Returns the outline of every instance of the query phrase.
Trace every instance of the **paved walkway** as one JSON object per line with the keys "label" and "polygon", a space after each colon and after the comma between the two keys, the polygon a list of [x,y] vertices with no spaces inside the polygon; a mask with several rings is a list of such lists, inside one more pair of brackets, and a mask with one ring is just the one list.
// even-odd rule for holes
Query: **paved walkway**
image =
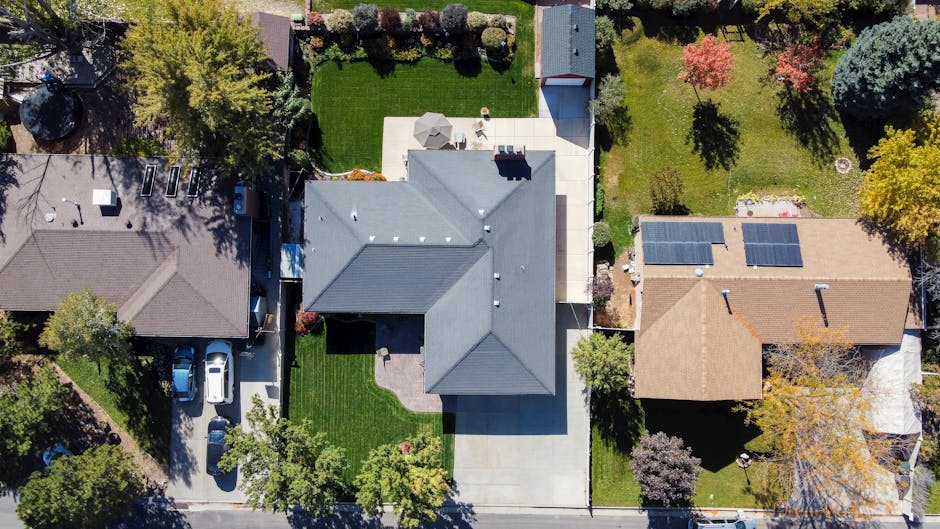
{"label": "paved walkway", "polygon": [[375,377],[377,385],[393,392],[405,408],[417,412],[428,412],[439,413],[442,409],[441,396],[434,394],[428,394],[424,392],[424,369],[422,363],[422,354],[412,354],[390,353],[387,360],[377,355],[375,359]]}

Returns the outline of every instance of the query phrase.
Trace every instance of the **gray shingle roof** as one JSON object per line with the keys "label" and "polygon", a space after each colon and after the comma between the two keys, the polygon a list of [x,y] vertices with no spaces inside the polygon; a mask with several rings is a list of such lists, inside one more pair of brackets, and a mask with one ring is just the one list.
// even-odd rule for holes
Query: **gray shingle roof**
{"label": "gray shingle roof", "polygon": [[[529,151],[524,162],[495,163],[488,151],[410,151],[408,183],[308,182],[306,187],[304,307],[308,310],[331,312],[394,313],[425,313],[425,390],[443,394],[553,394],[555,381],[554,350],[554,279],[555,227],[554,152]],[[388,243],[397,234],[399,241]]]}
{"label": "gray shingle roof", "polygon": [[[184,193],[165,198],[166,168],[164,159],[122,159],[99,156],[48,155],[4,155],[2,161],[16,184],[3,188],[6,194],[0,212],[0,308],[30,311],[54,310],[64,295],[87,287],[117,305],[119,318],[131,320],[140,335],[172,337],[245,337],[248,333],[247,312],[250,276],[249,255],[250,220],[232,215],[230,193],[207,193],[195,198],[186,198]],[[154,193],[149,197],[139,197],[141,177],[148,162],[158,166]],[[119,199],[119,207],[108,210],[92,204],[93,189],[111,189]],[[61,201],[63,196],[80,203],[83,223],[73,228],[72,219],[79,220],[77,207]],[[46,221],[46,214],[55,213],[53,221]]]}
{"label": "gray shingle roof", "polygon": [[573,75],[595,78],[595,10],[570,4],[545,9],[542,14],[542,27],[541,74],[542,78],[565,75]]}

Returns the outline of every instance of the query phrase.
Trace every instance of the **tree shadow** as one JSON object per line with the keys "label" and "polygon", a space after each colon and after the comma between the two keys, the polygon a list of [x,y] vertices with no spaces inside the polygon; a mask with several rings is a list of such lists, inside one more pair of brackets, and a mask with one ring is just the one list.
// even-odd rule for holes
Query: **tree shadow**
{"label": "tree shadow", "polygon": [[740,150],[740,125],[738,121],[730,116],[720,112],[719,105],[709,100],[703,102],[699,102],[694,106],[692,127],[686,139],[686,144],[692,143],[693,153],[697,153],[707,169],[712,170],[720,167],[729,171],[736,161]]}
{"label": "tree shadow", "polygon": [[608,151],[615,145],[626,145],[630,134],[633,128],[632,117],[627,106],[623,105],[615,109],[610,115],[606,121],[597,124],[595,131],[595,141],[601,150]]}
{"label": "tree shadow", "polygon": [[602,439],[622,454],[629,454],[644,431],[645,417],[644,409],[640,401],[632,397],[626,391],[613,394],[595,393],[591,399],[591,416]]}
{"label": "tree shadow", "polygon": [[6,237],[3,228],[3,222],[5,219],[7,208],[7,199],[8,189],[14,187],[19,187],[19,183],[17,178],[20,168],[18,159],[14,155],[0,154],[0,244],[6,243]]}
{"label": "tree shadow", "polygon": [[470,77],[470,78],[479,76],[482,71],[482,61],[478,58],[475,60],[455,60],[453,63],[455,69],[460,76],[465,77]]}
{"label": "tree shadow", "polygon": [[174,509],[170,509],[160,505],[153,505],[145,503],[141,503],[134,506],[131,515],[108,524],[108,529],[191,529],[191,525],[188,521],[184,512]]}
{"label": "tree shadow", "polygon": [[827,95],[817,88],[807,92],[800,92],[787,88],[777,93],[777,114],[785,131],[796,138],[800,145],[810,151],[814,160],[821,165],[829,164],[835,159],[839,146],[839,138],[832,125],[838,117],[838,113]]}

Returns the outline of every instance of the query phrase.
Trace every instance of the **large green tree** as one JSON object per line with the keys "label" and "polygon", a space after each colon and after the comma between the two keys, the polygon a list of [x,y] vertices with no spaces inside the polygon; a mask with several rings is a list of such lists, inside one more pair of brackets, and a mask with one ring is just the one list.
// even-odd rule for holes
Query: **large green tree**
{"label": "large green tree", "polygon": [[940,116],[919,130],[898,130],[888,127],[884,138],[870,150],[869,157],[873,163],[865,175],[865,180],[860,192],[860,206],[863,214],[883,224],[914,246],[922,246],[930,235],[940,234]]}
{"label": "large green tree", "polygon": [[575,369],[589,387],[598,392],[610,395],[622,392],[627,389],[633,352],[633,344],[627,345],[618,334],[614,334],[609,337],[599,332],[595,332],[588,337],[580,339],[572,352]]}
{"label": "large green tree", "polygon": [[3,463],[0,467],[0,491],[16,486],[25,476],[30,457],[56,439],[52,431],[61,418],[67,389],[59,380],[57,374],[51,365],[46,365],[37,369],[33,377],[21,381],[14,385],[10,391],[0,397],[0,459]]}
{"label": "large green tree", "polygon": [[918,21],[907,15],[902,15],[890,21],[867,28],[860,33],[857,40],[842,56],[834,72],[832,83],[832,94],[837,105],[844,111],[860,119],[881,119],[898,112],[914,110],[922,107],[931,91],[940,88],[940,28],[940,21]]}
{"label": "large green tree", "polygon": [[339,499],[344,487],[342,475],[347,465],[343,450],[329,443],[323,433],[311,433],[312,426],[307,419],[298,424],[280,416],[274,406],[265,407],[260,398],[255,394],[252,399],[252,408],[247,415],[247,430],[238,425],[227,434],[226,443],[230,446],[220,463],[220,467],[228,471],[240,468],[243,478],[242,487],[249,505],[257,509],[283,512],[296,505],[316,514],[326,514]]}
{"label": "large green tree", "polygon": [[57,353],[74,356],[81,356],[96,360],[100,372],[100,358],[116,357],[130,352],[129,338],[133,335],[133,329],[131,325],[117,319],[117,306],[96,295],[87,288],[80,293],[73,293],[65,296],[56,310],[47,321],[39,340],[40,344]]}
{"label": "large green tree", "polygon": [[[0,311],[0,370],[4,369],[10,365],[12,356],[21,353],[23,344],[19,338],[24,326],[13,318],[11,313],[6,311]],[[0,123],[0,132],[2,132],[3,123]]]}
{"label": "large green tree", "polygon": [[161,0],[128,31],[121,45],[128,55],[125,65],[132,73],[132,84],[140,95],[134,108],[139,125],[163,125],[174,146],[174,158],[205,158],[214,160],[222,171],[250,179],[263,168],[269,158],[278,156],[269,94],[262,85],[269,75],[256,69],[265,57],[254,28],[241,20],[234,6],[221,0]]}
{"label": "large green tree", "polygon": [[43,473],[35,472],[24,486],[19,489],[20,498],[17,513],[30,529],[100,529],[116,518],[129,513],[134,500],[142,494],[143,488],[142,478],[130,455],[116,446],[105,445],[75,456],[57,458]]}
{"label": "large green tree", "polygon": [[394,503],[399,525],[407,529],[413,529],[423,521],[437,521],[440,508],[452,491],[442,464],[442,448],[441,439],[428,433],[421,433],[405,441],[399,445],[393,444],[382,445],[372,450],[363,464],[356,481],[357,488],[356,501],[369,516],[381,514],[383,503]]}
{"label": "large green tree", "polygon": [[125,3],[106,0],[2,0],[0,4],[0,28],[18,33],[17,40],[21,42],[37,42],[47,46],[63,49],[76,45],[96,44],[106,36],[106,30],[101,22],[105,19],[120,17],[124,14]]}

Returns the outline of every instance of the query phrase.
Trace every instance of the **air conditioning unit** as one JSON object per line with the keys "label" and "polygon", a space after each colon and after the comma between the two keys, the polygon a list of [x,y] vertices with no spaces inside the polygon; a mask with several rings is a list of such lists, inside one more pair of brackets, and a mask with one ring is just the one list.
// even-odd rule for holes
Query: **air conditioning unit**
{"label": "air conditioning unit", "polygon": [[117,203],[116,193],[112,190],[108,189],[94,189],[92,200],[93,205],[109,207],[114,207]]}

